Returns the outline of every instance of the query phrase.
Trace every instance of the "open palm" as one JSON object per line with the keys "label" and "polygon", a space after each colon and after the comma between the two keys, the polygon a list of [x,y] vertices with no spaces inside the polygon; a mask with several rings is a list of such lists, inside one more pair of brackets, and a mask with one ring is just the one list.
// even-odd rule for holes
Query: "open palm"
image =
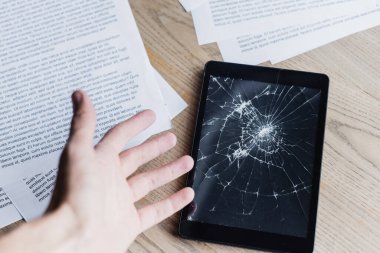
{"label": "open palm", "polygon": [[129,140],[151,125],[155,118],[153,111],[143,111],[130,119],[119,124],[109,131],[97,145],[93,146],[93,139],[96,123],[95,111],[88,96],[83,91],[78,91],[73,94],[74,112],[70,136],[61,158],[57,184],[50,207],[49,213],[64,209],[66,220],[68,216],[76,222],[76,230],[80,230],[76,251],[107,252],[124,252],[138,234],[181,209],[193,199],[194,193],[191,188],[186,188],[161,201],[139,209],[135,207],[134,203],[156,188],[188,172],[193,167],[193,161],[190,157],[186,156],[162,167],[130,177],[133,172],[139,167],[175,146],[176,138],[172,133],[161,134],[136,147],[123,151],[123,149]]}

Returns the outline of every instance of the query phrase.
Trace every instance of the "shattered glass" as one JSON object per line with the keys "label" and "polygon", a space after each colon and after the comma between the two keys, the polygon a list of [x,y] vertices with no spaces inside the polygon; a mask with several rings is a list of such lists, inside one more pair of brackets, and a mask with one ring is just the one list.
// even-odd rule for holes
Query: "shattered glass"
{"label": "shattered glass", "polygon": [[302,237],[306,237],[311,194],[314,156],[321,90],[297,86],[263,83],[250,80],[239,80],[228,78],[211,76],[209,84],[194,177],[193,185],[196,195],[187,219],[195,221],[254,230]]}

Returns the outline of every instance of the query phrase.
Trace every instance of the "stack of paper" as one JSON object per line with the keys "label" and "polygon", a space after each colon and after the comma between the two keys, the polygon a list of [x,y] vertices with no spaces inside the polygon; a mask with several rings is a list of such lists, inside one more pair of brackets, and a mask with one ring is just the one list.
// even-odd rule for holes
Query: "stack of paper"
{"label": "stack of paper", "polygon": [[204,4],[205,0],[179,0],[182,5],[187,12],[190,12],[191,11],[202,4],[203,2]]}
{"label": "stack of paper", "polygon": [[68,137],[72,113],[70,94],[77,89],[83,89],[90,95],[97,112],[97,129],[95,139],[95,143],[114,125],[145,109],[155,110],[157,120],[154,125],[132,140],[128,147],[141,143],[152,135],[170,128],[172,119],[185,108],[186,104],[162,77],[151,66],[128,2],[124,0],[90,1],[73,0],[69,1],[54,0],[50,1],[31,0],[27,2],[1,2],[0,12],[0,118],[0,226],[5,226],[21,218],[28,220],[38,217],[44,212],[49,202],[51,193],[54,187],[59,157]]}
{"label": "stack of paper", "polygon": [[258,64],[269,60],[274,64],[331,42],[354,33],[380,25],[380,0],[324,0],[316,1],[312,0],[286,1],[282,0],[270,1],[253,0],[239,1],[211,0],[180,0],[187,11],[191,11],[198,38],[199,44],[217,42],[224,60],[230,62],[249,64]]}

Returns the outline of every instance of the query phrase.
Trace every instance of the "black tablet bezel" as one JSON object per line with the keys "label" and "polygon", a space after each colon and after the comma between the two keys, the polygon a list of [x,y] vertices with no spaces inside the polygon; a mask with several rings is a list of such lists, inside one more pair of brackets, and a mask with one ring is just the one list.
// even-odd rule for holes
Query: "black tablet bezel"
{"label": "black tablet bezel", "polygon": [[[310,210],[310,220],[307,237],[303,238],[257,231],[191,221],[187,220],[189,209],[189,205],[182,210],[179,227],[179,235],[184,238],[220,243],[251,248],[285,252],[312,252],[314,245],[315,231],[317,211],[323,147],[328,95],[329,80],[328,76],[321,74],[289,70],[228,63],[211,61],[206,64],[204,74],[202,91],[200,100],[192,150],[192,157],[196,161],[200,138],[210,75],[217,76],[259,81],[268,83],[316,88],[321,90],[320,110],[315,155],[312,195]],[[192,185],[191,179],[193,178],[196,166],[196,162],[188,175],[187,182],[188,187]]]}

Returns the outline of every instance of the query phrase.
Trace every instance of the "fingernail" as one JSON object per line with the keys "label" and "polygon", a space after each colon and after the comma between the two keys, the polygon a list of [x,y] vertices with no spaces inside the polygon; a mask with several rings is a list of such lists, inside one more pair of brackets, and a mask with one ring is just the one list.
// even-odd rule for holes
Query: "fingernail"
{"label": "fingernail", "polygon": [[72,100],[74,109],[74,113],[78,109],[83,99],[83,96],[81,92],[79,91],[75,91],[72,96]]}

